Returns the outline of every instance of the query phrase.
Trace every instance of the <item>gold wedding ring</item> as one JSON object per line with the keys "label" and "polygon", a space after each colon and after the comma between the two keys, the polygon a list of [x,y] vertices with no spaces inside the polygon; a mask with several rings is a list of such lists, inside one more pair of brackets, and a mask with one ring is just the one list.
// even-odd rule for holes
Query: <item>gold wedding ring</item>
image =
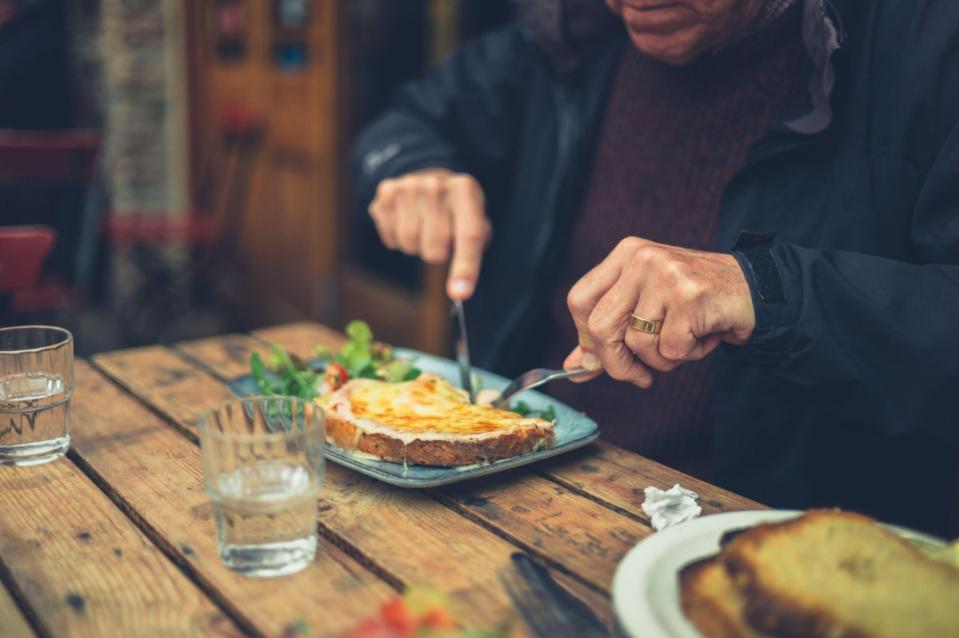
{"label": "gold wedding ring", "polygon": [[630,314],[631,318],[630,327],[635,330],[651,335],[656,335],[660,333],[662,326],[662,320],[651,320],[640,317],[634,314]]}

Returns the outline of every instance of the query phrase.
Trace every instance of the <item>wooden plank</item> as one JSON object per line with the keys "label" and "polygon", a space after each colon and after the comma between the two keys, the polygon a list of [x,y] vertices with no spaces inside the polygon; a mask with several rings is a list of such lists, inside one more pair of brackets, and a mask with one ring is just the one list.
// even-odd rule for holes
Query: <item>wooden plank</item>
{"label": "wooden plank", "polygon": [[[223,565],[216,551],[212,504],[203,490],[202,467],[198,448],[88,365],[78,361],[76,368],[77,387],[72,406],[76,424],[72,444],[75,455],[131,509],[190,570],[204,587],[216,594],[243,622],[264,635],[280,636],[301,623],[313,628],[318,635],[345,630],[375,609],[394,592],[328,541],[323,541],[314,564],[298,574],[266,582],[236,575]],[[173,367],[164,367],[161,360],[158,368],[167,380]],[[189,383],[191,379],[172,374],[183,382]],[[151,350],[141,351],[150,359]],[[167,350],[157,351],[172,356]]]}
{"label": "wooden plank", "polygon": [[310,322],[299,322],[253,331],[254,335],[268,342],[276,343],[290,351],[307,358],[318,344],[331,349],[337,348],[344,342],[345,338],[340,332],[319,324]]}
{"label": "wooden plank", "polygon": [[179,343],[175,348],[189,358],[201,362],[219,377],[227,380],[248,374],[250,366],[249,362],[251,353],[258,352],[263,358],[268,355],[270,348],[264,342],[249,335],[239,334],[233,334],[224,336]]}
{"label": "wooden plank", "polygon": [[[452,592],[456,611],[467,621],[482,626],[505,624],[516,627],[518,620],[497,580],[497,571],[506,568],[515,546],[454,512],[426,493],[393,488],[330,464],[321,498],[320,524],[373,566],[403,584],[430,585]],[[98,365],[129,387],[134,387],[145,393],[140,397],[186,428],[190,427],[188,420],[204,406],[230,395],[228,389],[211,375],[192,367],[191,363],[171,352],[156,347],[99,355],[96,359]],[[156,391],[149,390],[150,379],[163,381],[163,387]],[[603,597],[594,597],[589,601],[608,607]],[[206,397],[201,404],[195,404],[198,396]],[[179,385],[189,386],[178,393]]]}
{"label": "wooden plank", "polygon": [[[37,467],[25,468],[0,467],[0,556],[7,573],[47,633],[59,636],[241,635],[231,621],[152,544],[149,540],[70,460],[61,460]],[[82,429],[82,420],[77,420],[77,429]]]}
{"label": "wooden plank", "polygon": [[501,531],[529,550],[551,559],[563,568],[570,570],[597,587],[609,591],[617,563],[640,540],[652,532],[649,526],[615,512],[571,491],[565,487],[525,471],[517,471],[449,487],[442,491],[443,496],[466,513]]}
{"label": "wooden plank", "polygon": [[35,634],[23,614],[17,606],[12,596],[2,584],[0,584],[0,636],[7,638],[33,638]]}
{"label": "wooden plank", "polygon": [[587,448],[537,465],[536,470],[553,480],[636,515],[647,523],[649,518],[641,510],[645,487],[652,486],[667,489],[677,483],[698,493],[700,497],[699,502],[705,514],[742,510],[765,509],[764,505],[713,485],[638,455],[601,441],[597,442]]}

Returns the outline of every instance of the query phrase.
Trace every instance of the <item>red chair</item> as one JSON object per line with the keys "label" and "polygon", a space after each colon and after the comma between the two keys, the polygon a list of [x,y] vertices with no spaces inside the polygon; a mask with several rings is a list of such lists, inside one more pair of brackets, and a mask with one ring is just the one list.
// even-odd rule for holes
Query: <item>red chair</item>
{"label": "red chair", "polygon": [[52,228],[45,226],[0,226],[0,294],[7,294],[32,288],[37,285],[42,265],[54,246],[56,235]]}
{"label": "red chair", "polygon": [[[18,130],[0,130],[0,185],[10,185],[43,195],[47,217],[42,221],[53,223],[51,218],[63,220],[74,214],[78,219],[72,227],[82,229],[81,212],[74,210],[90,182],[100,144],[100,133],[91,130],[69,129],[40,131]],[[60,310],[82,302],[80,291],[63,284],[64,277],[40,280],[40,272],[57,239],[57,233],[50,226],[0,226],[0,292],[6,309],[14,314]],[[78,239],[68,232],[72,243]]]}
{"label": "red chair", "polygon": [[[54,280],[46,280],[41,277],[42,268],[56,241],[56,234],[52,228],[45,226],[0,226],[0,317],[5,323],[22,314],[68,307],[77,303],[76,292]],[[11,313],[10,317],[4,316]]]}

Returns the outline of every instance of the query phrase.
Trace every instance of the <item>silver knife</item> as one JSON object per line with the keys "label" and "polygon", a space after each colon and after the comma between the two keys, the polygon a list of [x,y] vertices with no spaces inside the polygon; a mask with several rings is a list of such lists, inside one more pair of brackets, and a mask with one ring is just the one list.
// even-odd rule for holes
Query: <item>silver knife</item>
{"label": "silver knife", "polygon": [[462,387],[468,392],[470,403],[476,404],[476,395],[472,381],[470,359],[464,309],[462,301],[454,299],[452,309],[455,316],[458,329],[458,337],[456,343],[456,349],[457,359],[460,370]]}

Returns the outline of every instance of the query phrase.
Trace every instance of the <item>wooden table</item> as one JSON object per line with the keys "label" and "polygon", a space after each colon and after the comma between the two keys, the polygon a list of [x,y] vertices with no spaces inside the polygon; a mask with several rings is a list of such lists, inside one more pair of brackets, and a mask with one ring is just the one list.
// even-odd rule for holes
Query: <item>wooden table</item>
{"label": "wooden table", "polygon": [[678,482],[699,492],[705,513],[756,508],[760,505],[603,442],[532,467],[456,486],[425,491],[399,490],[329,463],[320,505],[320,550],[314,564],[295,576],[265,581],[238,576],[223,566],[216,552],[211,504],[204,492],[194,422],[205,409],[231,396],[225,381],[245,373],[251,351],[268,352],[270,341],[307,357],[317,343],[336,347],[340,334],[317,324],[299,323],[238,335],[107,353],[76,364],[76,390],[72,403],[72,446],[68,458],[34,468],[0,468],[0,637],[51,636],[297,635],[296,628],[306,625],[318,636],[341,631],[374,612],[380,604],[410,584],[434,586],[450,593],[455,612],[466,622],[483,628],[509,624],[519,635],[525,633],[497,578],[513,551],[523,550],[547,565],[557,579],[609,621],[611,617],[609,594],[615,565],[636,542],[652,532],[640,506],[646,485],[666,487]]}

